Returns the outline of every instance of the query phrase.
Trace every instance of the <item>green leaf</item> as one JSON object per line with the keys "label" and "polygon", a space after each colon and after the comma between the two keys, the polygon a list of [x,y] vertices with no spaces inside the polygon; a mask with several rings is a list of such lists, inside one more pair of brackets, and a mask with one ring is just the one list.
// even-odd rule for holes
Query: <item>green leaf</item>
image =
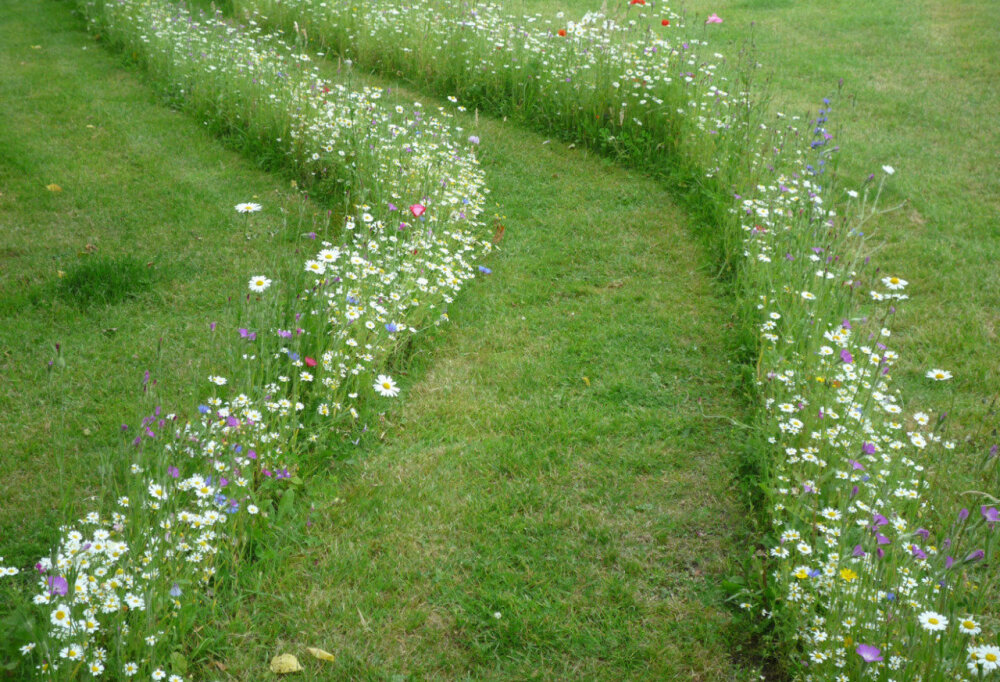
{"label": "green leaf", "polygon": [[188,664],[184,656],[180,652],[174,651],[169,658],[171,671],[178,675],[185,675],[188,669]]}
{"label": "green leaf", "polygon": [[278,519],[281,520],[291,515],[293,511],[295,499],[295,488],[288,488],[282,495],[278,505]]}

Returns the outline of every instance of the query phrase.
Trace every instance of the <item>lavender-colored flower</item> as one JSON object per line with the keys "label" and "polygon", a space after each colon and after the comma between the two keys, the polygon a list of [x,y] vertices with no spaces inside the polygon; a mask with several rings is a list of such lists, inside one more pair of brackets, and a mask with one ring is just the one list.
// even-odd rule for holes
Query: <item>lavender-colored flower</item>
{"label": "lavender-colored flower", "polygon": [[1000,522],[1000,513],[996,507],[986,507],[985,505],[981,507],[981,513],[985,520],[990,523],[995,523]]}
{"label": "lavender-colored flower", "polygon": [[853,358],[850,352],[846,349],[842,349],[840,353],[840,357],[842,361],[846,364],[853,364]]}
{"label": "lavender-colored flower", "polygon": [[480,265],[478,268],[480,272],[487,275],[492,273],[492,270],[484,266]]}
{"label": "lavender-colored flower", "polygon": [[179,477],[179,469],[175,466],[170,466],[167,471],[170,476],[175,479]]}
{"label": "lavender-colored flower", "polygon": [[209,407],[206,405],[199,405],[198,407],[198,411],[202,414],[207,414],[211,411]]}
{"label": "lavender-colored flower", "polygon": [[65,577],[56,575],[58,576],[51,576],[47,578],[47,583],[50,595],[51,596],[65,596],[68,592],[68,583]]}
{"label": "lavender-colored flower", "polygon": [[958,522],[963,522],[968,518],[969,514],[969,510],[963,507],[958,514]]}
{"label": "lavender-colored flower", "polygon": [[882,661],[883,659],[880,650],[874,646],[866,644],[859,644],[855,652],[864,660],[868,663]]}
{"label": "lavender-colored flower", "polygon": [[386,330],[390,333],[396,333],[399,329],[398,325],[394,322],[390,322],[385,325]]}
{"label": "lavender-colored flower", "polygon": [[169,595],[175,598],[181,596],[182,592],[180,586],[175,582],[169,590]]}
{"label": "lavender-colored flower", "polygon": [[852,557],[862,557],[866,555],[866,553],[862,547],[862,545],[858,544],[853,548],[852,553]]}
{"label": "lavender-colored flower", "polygon": [[965,562],[975,562],[980,560],[984,558],[985,554],[984,550],[976,550],[971,553],[965,558]]}
{"label": "lavender-colored flower", "polygon": [[477,136],[473,135],[468,138],[469,143],[476,145],[480,144],[480,138]]}
{"label": "lavender-colored flower", "polygon": [[866,454],[870,455],[875,454],[876,450],[874,443],[869,442],[865,442],[862,447],[862,451]]}

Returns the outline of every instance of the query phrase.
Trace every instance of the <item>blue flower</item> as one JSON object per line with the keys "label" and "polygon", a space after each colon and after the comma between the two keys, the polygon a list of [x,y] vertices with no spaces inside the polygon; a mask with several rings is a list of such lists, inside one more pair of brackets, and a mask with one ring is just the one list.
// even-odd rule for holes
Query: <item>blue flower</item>
{"label": "blue flower", "polygon": [[210,412],[211,411],[209,407],[205,405],[199,405],[198,407],[198,411],[202,414],[206,414]]}
{"label": "blue flower", "polygon": [[484,266],[481,265],[477,267],[481,273],[486,274],[488,275],[492,273],[492,270]]}

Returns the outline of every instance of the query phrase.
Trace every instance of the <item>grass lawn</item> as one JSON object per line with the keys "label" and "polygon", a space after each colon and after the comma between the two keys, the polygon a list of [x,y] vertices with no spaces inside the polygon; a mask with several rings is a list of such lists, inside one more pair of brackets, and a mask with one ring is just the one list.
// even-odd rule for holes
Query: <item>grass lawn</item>
{"label": "grass lawn", "polygon": [[[0,545],[10,565],[30,566],[49,549],[66,514],[91,507],[108,463],[119,457],[124,440],[119,425],[129,422],[133,432],[143,404],[143,372],[151,369],[156,402],[167,411],[192,404],[205,386],[217,342],[208,325],[228,315],[226,299],[243,295],[246,280],[265,264],[290,258],[280,208],[293,216],[323,212],[292,193],[287,180],[264,173],[202,132],[200,124],[162,106],[150,89],[83,31],[83,24],[64,2],[18,1],[0,7],[0,114],[4,122],[0,145],[0,376],[0,466],[7,472],[0,486]],[[232,208],[254,196],[269,208],[250,228],[256,238],[246,240],[246,223]],[[47,365],[56,359],[55,344],[60,344],[65,367]]]}

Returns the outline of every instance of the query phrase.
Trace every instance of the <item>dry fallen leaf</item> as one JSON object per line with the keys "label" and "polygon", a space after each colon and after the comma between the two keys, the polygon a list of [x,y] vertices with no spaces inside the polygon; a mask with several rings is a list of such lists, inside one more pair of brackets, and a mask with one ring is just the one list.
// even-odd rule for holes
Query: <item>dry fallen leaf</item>
{"label": "dry fallen leaf", "polygon": [[314,657],[318,659],[331,662],[335,662],[335,656],[321,649],[311,647],[307,647],[307,651]]}
{"label": "dry fallen leaf", "polygon": [[54,183],[53,183],[46,186],[46,189],[52,192],[61,192],[62,188],[58,185]]}
{"label": "dry fallen leaf", "polygon": [[278,674],[287,674],[302,671],[303,669],[294,655],[288,654],[281,654],[273,658],[270,663],[270,668],[273,673]]}

